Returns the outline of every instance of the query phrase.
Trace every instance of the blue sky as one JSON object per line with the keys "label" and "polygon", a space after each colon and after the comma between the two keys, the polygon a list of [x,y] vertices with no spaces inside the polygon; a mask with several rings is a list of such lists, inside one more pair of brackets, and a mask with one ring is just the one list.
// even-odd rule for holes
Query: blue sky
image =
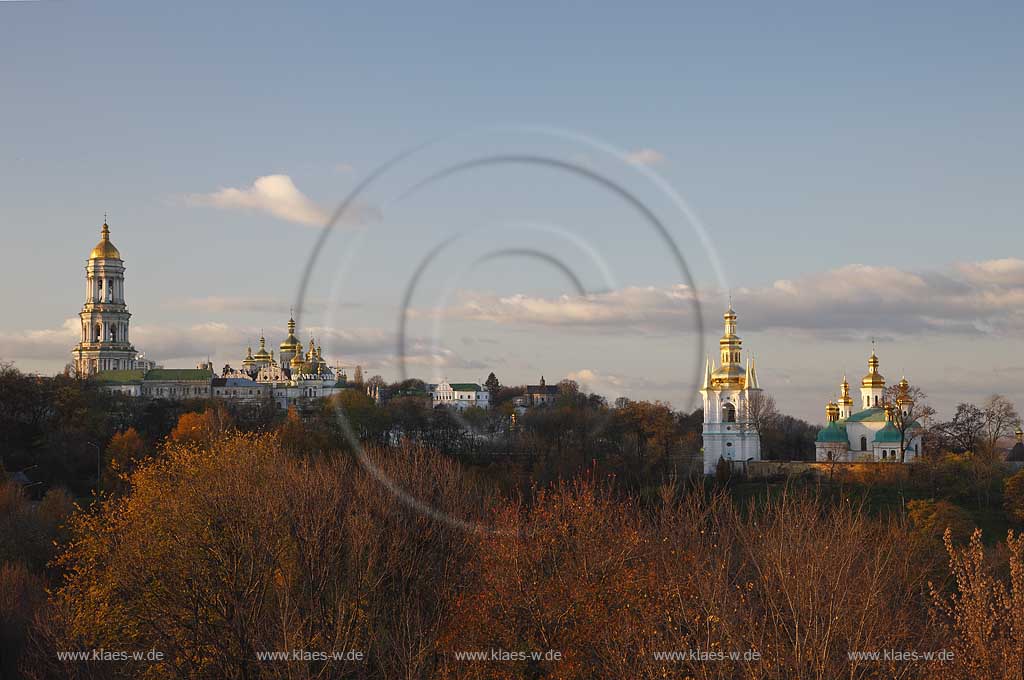
{"label": "blue sky", "polygon": [[[662,214],[678,217],[641,171],[656,172],[693,207],[713,242],[764,383],[788,412],[817,420],[843,369],[858,378],[875,336],[886,374],[906,372],[943,408],[999,390],[1023,402],[1024,360],[1018,355],[1024,280],[1022,213],[1023,7],[1009,3],[742,6],[519,4],[267,4],[0,2],[0,185],[6,264],[0,274],[11,310],[0,323],[0,356],[30,370],[58,371],[70,356],[65,324],[80,308],[82,265],[107,211],[114,240],[126,258],[135,345],[166,365],[189,365],[207,354],[235,364],[262,326],[275,345],[318,232],[314,224],[376,167],[418,144],[496,125],[533,125],[574,131],[615,147],[634,161],[609,159],[588,145],[477,134],[404,161],[397,176],[364,197],[370,224],[345,226],[323,251],[304,325],[319,330],[335,359],[396,378],[395,336],[402,295],[420,258],[453,233],[485,234],[450,248],[418,286],[410,328],[412,373],[471,380],[493,369],[507,383],[575,375],[597,389],[691,406],[692,376],[698,355],[693,320],[673,307],[680,273],[634,212],[578,176],[535,167],[501,166],[442,181],[396,206],[390,202],[401,183],[425,178],[451,161],[527,148],[581,165],[636,191]],[[536,224],[557,225],[603,256],[618,290],[580,305],[568,280],[545,259],[521,256],[492,258],[453,275],[494,243],[546,252],[596,282],[593,262]],[[715,342],[723,291],[691,224],[668,220],[694,271],[710,325],[703,341]],[[446,310],[432,309],[446,287],[456,296]]]}

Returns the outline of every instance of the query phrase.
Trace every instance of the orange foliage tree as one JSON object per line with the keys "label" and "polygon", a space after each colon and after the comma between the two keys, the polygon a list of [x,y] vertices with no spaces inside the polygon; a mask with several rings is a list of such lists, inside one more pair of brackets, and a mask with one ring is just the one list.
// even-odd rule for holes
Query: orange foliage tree
{"label": "orange foliage tree", "polygon": [[231,429],[233,425],[230,415],[222,407],[215,408],[208,408],[201,413],[195,412],[183,413],[179,418],[177,423],[170,433],[168,438],[173,442],[180,443],[191,443],[201,445],[208,445],[215,441],[226,431]]}

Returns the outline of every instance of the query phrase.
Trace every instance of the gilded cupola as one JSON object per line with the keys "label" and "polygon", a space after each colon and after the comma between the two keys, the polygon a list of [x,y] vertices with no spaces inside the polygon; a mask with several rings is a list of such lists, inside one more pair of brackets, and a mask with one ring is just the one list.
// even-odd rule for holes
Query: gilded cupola
{"label": "gilded cupola", "polygon": [[285,353],[301,351],[302,347],[301,343],[295,334],[296,324],[294,318],[290,318],[288,322],[288,334],[284,341],[280,345],[280,351]]}
{"label": "gilded cupola", "polygon": [[101,233],[101,240],[92,250],[89,257],[91,259],[121,259],[120,253],[110,240],[109,235],[109,227],[105,220],[102,226]]}
{"label": "gilded cupola", "polygon": [[880,362],[874,350],[868,360],[869,372],[863,378],[861,382],[862,387],[878,387],[885,388],[885,379],[878,371]]}
{"label": "gilded cupola", "polygon": [[272,360],[272,356],[267,350],[265,337],[261,331],[259,350],[254,354],[254,359],[258,362],[269,362]]}

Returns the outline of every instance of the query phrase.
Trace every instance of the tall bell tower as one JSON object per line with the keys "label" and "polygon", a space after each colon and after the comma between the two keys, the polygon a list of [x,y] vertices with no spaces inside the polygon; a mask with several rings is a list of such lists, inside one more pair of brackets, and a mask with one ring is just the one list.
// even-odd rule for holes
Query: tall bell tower
{"label": "tall bell tower", "polygon": [[716,368],[712,360],[708,358],[701,390],[704,410],[703,445],[704,473],[708,475],[714,474],[719,460],[736,461],[761,460],[760,437],[756,423],[751,419],[752,402],[760,397],[761,393],[753,360],[748,360],[744,368],[742,356],[742,341],[737,334],[737,316],[731,305],[724,315],[724,333],[719,342],[721,365]]}
{"label": "tall bell tower", "polygon": [[80,341],[72,351],[77,374],[83,377],[109,370],[127,370],[135,367],[136,352],[129,340],[129,320],[131,316],[124,299],[124,263],[118,250],[110,240],[109,226],[105,221],[102,226],[100,242],[93,248],[86,264],[86,292],[85,302],[80,313],[81,329]]}

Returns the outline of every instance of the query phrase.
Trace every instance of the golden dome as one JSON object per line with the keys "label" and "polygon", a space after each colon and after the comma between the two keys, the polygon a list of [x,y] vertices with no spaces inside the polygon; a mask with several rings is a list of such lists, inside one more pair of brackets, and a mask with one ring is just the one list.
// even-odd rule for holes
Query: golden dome
{"label": "golden dome", "polygon": [[92,250],[88,259],[121,259],[119,251],[111,242],[109,238],[109,227],[105,221],[101,231],[101,240]]}
{"label": "golden dome", "polygon": [[265,343],[265,338],[261,333],[260,342],[260,348],[254,356],[255,359],[259,361],[268,361],[272,359],[272,355],[266,350]]}
{"label": "golden dome", "polygon": [[885,378],[878,371],[880,362],[876,354],[873,352],[868,361],[869,369],[868,374],[864,376],[861,382],[862,387],[885,387]]}
{"label": "golden dome", "polygon": [[717,386],[727,385],[731,386],[742,387],[745,381],[746,373],[745,369],[740,364],[727,364],[718,367],[712,374],[712,385]]}
{"label": "golden dome", "polygon": [[284,341],[280,345],[280,350],[283,352],[295,352],[301,350],[301,342],[295,335],[296,324],[294,318],[290,318],[288,324],[288,334]]}

